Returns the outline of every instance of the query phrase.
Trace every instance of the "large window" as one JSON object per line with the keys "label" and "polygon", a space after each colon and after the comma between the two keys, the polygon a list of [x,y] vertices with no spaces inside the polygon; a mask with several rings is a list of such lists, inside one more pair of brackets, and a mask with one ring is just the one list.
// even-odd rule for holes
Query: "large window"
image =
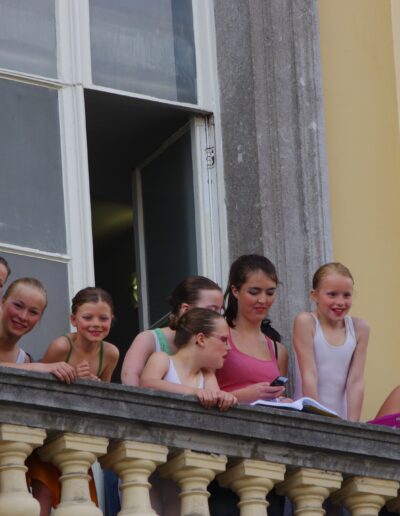
{"label": "large window", "polygon": [[123,350],[141,328],[157,323],[168,311],[166,299],[175,284],[188,274],[201,273],[219,281],[220,273],[217,231],[218,200],[211,191],[217,183],[206,156],[213,144],[207,137],[207,120],[214,107],[210,27],[212,0],[0,0],[0,146],[2,187],[0,191],[0,255],[6,256],[12,268],[12,280],[19,276],[37,276],[49,291],[49,305],[42,323],[20,344],[38,358],[51,340],[67,331],[70,300],[77,290],[96,283],[112,292],[116,309],[116,321],[111,338]]}

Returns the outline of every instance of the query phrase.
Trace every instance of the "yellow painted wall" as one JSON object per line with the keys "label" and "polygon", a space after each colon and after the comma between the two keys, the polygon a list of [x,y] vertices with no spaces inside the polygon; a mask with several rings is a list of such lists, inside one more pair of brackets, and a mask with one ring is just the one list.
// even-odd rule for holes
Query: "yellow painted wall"
{"label": "yellow painted wall", "polygon": [[370,322],[372,330],[369,347],[366,371],[366,396],[362,419],[372,418],[389,391],[400,382],[400,150],[398,97],[400,86],[396,72],[400,73],[400,0],[318,0],[320,29],[324,103],[333,239],[334,259],[342,262],[350,268],[355,278],[355,294],[353,314],[364,317]]}

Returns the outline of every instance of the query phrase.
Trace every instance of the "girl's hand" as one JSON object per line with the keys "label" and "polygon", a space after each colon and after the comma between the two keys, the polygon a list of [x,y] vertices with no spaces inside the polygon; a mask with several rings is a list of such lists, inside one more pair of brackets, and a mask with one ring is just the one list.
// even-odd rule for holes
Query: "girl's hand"
{"label": "girl's hand", "polygon": [[219,391],[215,391],[208,389],[197,389],[196,395],[203,406],[208,409],[209,408],[216,405],[218,403],[219,399]]}
{"label": "girl's hand", "polygon": [[221,411],[225,411],[227,410],[238,403],[238,401],[236,397],[235,396],[228,392],[223,391],[219,391],[219,395],[218,406]]}
{"label": "girl's hand", "polygon": [[281,397],[284,394],[285,390],[285,386],[270,386],[268,382],[264,382],[268,384],[269,385],[264,385],[264,383],[258,384],[255,385],[260,385],[260,388],[263,394],[262,400],[263,399],[268,400]]}
{"label": "girl's hand", "polygon": [[70,365],[65,362],[54,362],[56,363],[43,364],[44,368],[44,372],[47,372],[52,374],[59,380],[68,384],[74,382],[76,378],[76,373],[74,368]]}
{"label": "girl's hand", "polygon": [[251,403],[255,401],[260,399],[269,400],[277,398],[283,395],[285,391],[285,386],[271,386],[269,382],[259,382],[237,390],[232,393],[238,398],[239,402],[244,403]]}
{"label": "girl's hand", "polygon": [[97,381],[102,381],[97,376],[92,373],[91,373],[89,364],[86,360],[81,362],[76,366],[76,371],[77,377],[81,379],[85,379]]}

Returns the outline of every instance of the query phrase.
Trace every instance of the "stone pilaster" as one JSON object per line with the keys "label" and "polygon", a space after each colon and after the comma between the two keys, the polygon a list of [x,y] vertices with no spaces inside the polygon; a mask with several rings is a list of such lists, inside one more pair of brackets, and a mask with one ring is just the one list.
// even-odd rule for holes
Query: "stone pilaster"
{"label": "stone pilaster", "polygon": [[308,468],[301,468],[288,472],[284,481],[277,486],[277,493],[288,496],[295,503],[295,515],[310,516],[323,516],[325,512],[322,506],[325,499],[334,491],[340,488],[342,481],[342,476],[340,473]]}
{"label": "stone pilaster", "polygon": [[317,0],[219,0],[214,3],[224,167],[229,246],[231,260],[239,255],[252,252],[263,253],[276,264],[283,287],[271,312],[274,324],[289,343],[293,316],[310,305],[308,294],[313,273],[319,265],[331,259],[332,255],[327,164],[322,94],[322,82]]}
{"label": "stone pilaster", "polygon": [[373,516],[378,515],[379,511],[383,506],[387,500],[394,498],[397,494],[399,483],[391,480],[385,480],[368,477],[352,477],[345,480],[341,489],[332,495],[332,501],[336,503],[340,503],[346,506],[351,512],[353,516]]}
{"label": "stone pilaster", "polygon": [[218,476],[218,482],[223,487],[227,487],[237,493],[240,499],[238,504],[241,516],[265,516],[268,504],[266,500],[266,496],[273,487],[275,483],[283,480],[285,471],[285,465],[263,461],[245,459],[229,468],[226,472]]}
{"label": "stone pilaster", "polygon": [[209,493],[207,489],[208,484],[214,479],[215,475],[225,470],[227,460],[225,456],[203,454],[185,450],[174,457],[158,469],[162,477],[173,479],[179,486],[181,490],[180,498],[181,500],[181,516],[188,516],[192,515],[201,516],[209,516],[209,512],[208,501]]}
{"label": "stone pilaster", "polygon": [[111,469],[119,475],[121,479],[121,509],[120,516],[128,516],[140,514],[142,516],[153,516],[157,513],[151,508],[149,490],[151,486],[148,480],[150,475],[158,465],[165,462],[168,454],[168,448],[164,446],[131,441],[123,441],[118,443],[104,456],[100,460],[102,467]]}
{"label": "stone pilaster", "polygon": [[108,440],[103,438],[70,433],[64,433],[42,447],[38,452],[42,460],[53,463],[60,470],[61,474],[60,480],[61,484],[61,500],[59,505],[54,512],[54,516],[102,516],[102,511],[96,507],[90,498],[88,470],[98,457],[105,454],[107,450]]}
{"label": "stone pilaster", "polygon": [[32,450],[42,444],[46,436],[45,430],[14,425],[4,424],[0,424],[0,516],[25,516],[29,514],[31,516],[38,516],[40,511],[39,503],[34,499],[27,489],[25,460],[31,454]]}

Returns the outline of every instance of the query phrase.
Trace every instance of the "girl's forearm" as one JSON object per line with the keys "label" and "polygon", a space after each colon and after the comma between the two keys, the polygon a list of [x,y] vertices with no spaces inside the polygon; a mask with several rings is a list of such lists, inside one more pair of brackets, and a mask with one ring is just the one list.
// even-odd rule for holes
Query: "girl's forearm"
{"label": "girl's forearm", "polygon": [[139,386],[140,384],[140,378],[139,374],[135,371],[131,371],[122,369],[121,376],[122,385],[123,384],[133,386]]}
{"label": "girl's forearm", "polygon": [[361,381],[348,386],[346,391],[347,401],[347,420],[357,422],[360,420],[363,402],[364,396],[364,382]]}
{"label": "girl's forearm", "polygon": [[31,362],[19,363],[21,364],[4,362],[0,364],[3,367],[8,367],[17,369],[26,370],[37,372],[48,372],[48,369],[44,363],[35,362],[35,363]]}
{"label": "girl's forearm", "polygon": [[319,401],[318,398],[318,394],[317,383],[316,379],[312,378],[304,378],[302,382],[302,394],[303,396],[312,398],[317,401]]}
{"label": "girl's forearm", "polygon": [[196,395],[197,390],[196,388],[174,383],[161,379],[145,379],[141,381],[139,386],[150,389],[174,393],[188,395]]}

